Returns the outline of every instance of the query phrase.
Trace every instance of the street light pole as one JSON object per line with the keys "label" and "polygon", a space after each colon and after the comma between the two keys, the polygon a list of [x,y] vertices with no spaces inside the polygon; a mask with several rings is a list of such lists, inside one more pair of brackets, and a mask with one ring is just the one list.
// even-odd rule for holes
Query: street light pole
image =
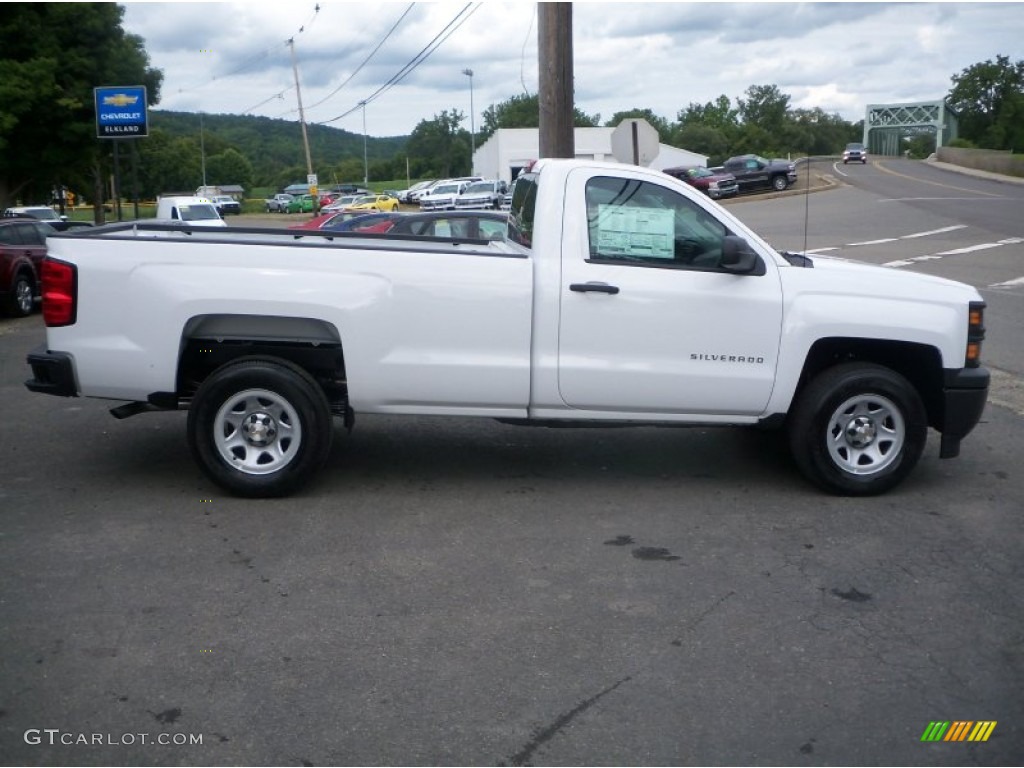
{"label": "street light pole", "polygon": [[205,197],[207,193],[206,187],[207,183],[205,157],[204,135],[203,118],[203,113],[200,111],[200,128],[201,150],[201,161],[202,177],[203,193]]}
{"label": "street light pole", "polygon": [[366,111],[366,101],[362,101],[358,103],[362,107],[363,127],[364,173],[364,188],[368,189],[368,172],[367,149]]}
{"label": "street light pole", "polygon": [[473,92],[473,77],[474,73],[472,69],[467,68],[461,71],[463,74],[469,77],[470,88],[471,106],[470,119],[471,117],[471,163],[470,174],[472,175],[475,163],[475,128],[474,115]]}

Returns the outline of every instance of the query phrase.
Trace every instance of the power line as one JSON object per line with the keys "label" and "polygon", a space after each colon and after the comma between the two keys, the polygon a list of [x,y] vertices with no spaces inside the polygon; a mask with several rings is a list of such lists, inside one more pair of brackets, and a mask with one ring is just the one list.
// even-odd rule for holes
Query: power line
{"label": "power line", "polygon": [[[212,76],[209,80],[191,87],[177,90],[179,94],[190,92],[206,86],[218,80],[232,77],[250,69],[267,58],[282,47],[288,45],[288,40],[270,47],[246,60],[236,68],[224,74]],[[300,27],[296,34],[302,33],[316,21],[320,8],[319,3],[317,3],[311,16]]]}
{"label": "power line", "polygon": [[255,110],[274,99],[283,99],[286,92],[295,87],[293,85],[287,87],[280,92],[273,95],[253,106],[243,111],[241,114],[245,115]]}
{"label": "power line", "polygon": [[383,38],[371,52],[341,84],[336,89],[319,101],[309,106],[307,109],[312,109],[322,104],[335,95],[353,79],[379,50],[395,31],[417,3],[413,2],[406,9]]}
{"label": "power line", "polygon": [[479,9],[481,3],[476,3],[472,10],[466,13],[473,3],[467,3],[430,42],[393,76],[369,96],[345,112],[333,118],[317,122],[323,125],[341,120],[375,100],[400,82],[428,58],[435,51],[466,21]]}

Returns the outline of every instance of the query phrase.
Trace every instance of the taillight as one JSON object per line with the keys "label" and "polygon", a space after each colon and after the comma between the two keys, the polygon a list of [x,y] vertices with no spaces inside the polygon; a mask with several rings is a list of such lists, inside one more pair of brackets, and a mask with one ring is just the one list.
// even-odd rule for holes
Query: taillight
{"label": "taillight", "polygon": [[980,365],[982,342],[985,336],[984,317],[985,302],[971,302],[969,306],[968,329],[967,345],[965,357],[965,367],[976,367]]}
{"label": "taillight", "polygon": [[76,322],[77,299],[77,268],[71,264],[48,257],[43,260],[41,271],[42,289],[42,311],[45,324],[49,327],[57,327],[71,325]]}

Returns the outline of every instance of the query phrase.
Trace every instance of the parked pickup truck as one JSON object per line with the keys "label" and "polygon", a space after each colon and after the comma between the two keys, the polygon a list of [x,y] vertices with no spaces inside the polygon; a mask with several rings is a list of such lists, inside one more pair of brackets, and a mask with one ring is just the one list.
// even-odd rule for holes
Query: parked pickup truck
{"label": "parked pickup truck", "polygon": [[167,236],[159,224],[129,223],[52,235],[42,272],[46,344],[29,353],[32,392],[127,401],[111,411],[117,418],[155,409],[188,409],[187,440],[207,476],[230,492],[248,496],[285,495],[306,483],[329,457],[335,415],[351,428],[358,414],[406,414],[487,417],[522,425],[628,424],[785,426],[798,469],[828,492],[853,495],[880,493],[900,483],[921,457],[929,425],[941,433],[940,457],[952,458],[983,412],[990,375],[980,364],[984,304],[974,287],[925,275],[841,260],[777,252],[726,210],[681,181],[647,168],[581,160],[544,160],[516,181],[506,241],[439,240],[263,229],[195,229],[190,236]]}
{"label": "parked pickup truck", "polygon": [[270,212],[285,213],[289,203],[294,199],[294,195],[283,193],[278,193],[271,198],[265,199],[265,204],[266,212]]}
{"label": "parked pickup truck", "polygon": [[729,158],[719,169],[734,176],[739,186],[740,193],[763,189],[784,190],[797,181],[796,165],[788,160],[776,159],[767,159],[757,155],[749,154]]}

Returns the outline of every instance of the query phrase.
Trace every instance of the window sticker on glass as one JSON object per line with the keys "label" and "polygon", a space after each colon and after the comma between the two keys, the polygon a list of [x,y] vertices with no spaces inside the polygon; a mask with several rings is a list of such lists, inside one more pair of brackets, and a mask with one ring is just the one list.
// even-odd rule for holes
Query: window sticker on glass
{"label": "window sticker on glass", "polygon": [[600,204],[598,208],[597,237],[598,253],[603,257],[625,256],[654,258],[670,260],[674,258],[674,214],[672,210]]}

